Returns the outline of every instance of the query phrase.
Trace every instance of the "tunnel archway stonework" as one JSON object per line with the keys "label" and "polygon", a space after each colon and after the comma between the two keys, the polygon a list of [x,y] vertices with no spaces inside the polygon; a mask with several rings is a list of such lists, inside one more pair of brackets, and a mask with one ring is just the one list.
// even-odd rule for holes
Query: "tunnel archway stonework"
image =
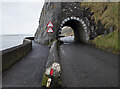
{"label": "tunnel archway stonework", "polygon": [[[89,18],[92,16],[92,12],[89,11],[89,8],[83,8],[85,9],[81,8],[81,7],[79,2],[45,2],[43,7],[39,21],[39,25],[35,34],[35,40],[34,38],[35,42],[37,42],[43,44],[47,44],[51,42],[55,39],[59,38],[59,33],[61,32],[61,28],[64,26],[70,26],[74,31],[75,35],[75,39],[78,41],[87,42],[88,40],[97,36],[97,34],[93,20]],[[54,33],[47,33],[47,25],[50,20],[53,23],[54,27],[52,27],[54,31]]]}
{"label": "tunnel archway stonework", "polygon": [[82,19],[78,17],[72,17],[74,16],[70,17],[69,17],[65,19],[61,22],[59,31],[58,32],[58,37],[60,33],[61,34],[62,29],[64,26],[68,26],[72,28],[74,30],[75,40],[75,41],[79,41],[86,42],[90,39],[89,34],[90,34],[90,30],[88,28],[86,24]]}

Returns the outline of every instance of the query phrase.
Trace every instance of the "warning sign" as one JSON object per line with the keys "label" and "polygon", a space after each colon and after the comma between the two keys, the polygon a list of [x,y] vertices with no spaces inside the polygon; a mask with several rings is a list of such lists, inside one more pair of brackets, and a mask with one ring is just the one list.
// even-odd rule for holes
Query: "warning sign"
{"label": "warning sign", "polygon": [[49,21],[49,24],[48,22],[47,27],[53,27],[53,25],[51,21]]}
{"label": "warning sign", "polygon": [[53,33],[54,32],[52,28],[53,26],[52,22],[50,20],[49,23],[47,25],[48,28],[47,32],[49,33]]}
{"label": "warning sign", "polygon": [[50,28],[52,27],[48,28],[47,32],[49,33],[53,33],[54,32],[52,28]]}

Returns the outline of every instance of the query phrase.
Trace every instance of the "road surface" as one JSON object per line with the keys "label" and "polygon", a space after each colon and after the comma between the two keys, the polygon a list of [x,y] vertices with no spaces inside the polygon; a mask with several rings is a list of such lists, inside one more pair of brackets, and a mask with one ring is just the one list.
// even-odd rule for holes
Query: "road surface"
{"label": "road surface", "polygon": [[61,80],[63,88],[64,87],[117,87],[118,85],[118,56],[110,53],[105,52],[101,50],[88,46],[84,44],[76,43],[67,43],[60,46],[60,61],[62,68]]}
{"label": "road surface", "polygon": [[43,74],[45,70],[45,67],[48,55],[49,49],[48,47],[38,44],[33,42],[33,48],[31,52],[21,60],[14,65],[7,71],[3,73],[3,78],[2,76],[3,85],[1,86],[6,87],[41,87],[42,80]]}

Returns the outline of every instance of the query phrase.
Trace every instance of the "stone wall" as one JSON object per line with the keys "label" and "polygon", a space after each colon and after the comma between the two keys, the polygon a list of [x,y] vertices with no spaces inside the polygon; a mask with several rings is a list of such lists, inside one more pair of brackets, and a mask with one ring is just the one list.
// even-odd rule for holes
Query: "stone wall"
{"label": "stone wall", "polygon": [[58,50],[59,46],[58,48],[59,42],[56,40],[55,40],[52,45],[49,51],[49,54],[46,66],[47,69],[49,67],[55,62],[59,63],[59,55]]}
{"label": "stone wall", "polygon": [[59,48],[60,42],[57,40],[55,40],[52,45],[49,51],[49,54],[48,59],[46,65],[45,75],[44,76],[46,77],[43,77],[42,86],[45,87],[47,82],[47,79],[50,75],[50,70],[53,69],[54,70],[53,73],[52,82],[51,87],[53,87],[60,86],[59,82],[60,80],[61,72],[61,68],[59,56]]}
{"label": "stone wall", "polygon": [[21,59],[26,55],[28,54],[26,53],[29,53],[32,49],[32,40],[35,38],[31,37],[27,37],[29,38],[25,38],[23,41],[23,44],[17,46],[4,50],[1,52],[3,54],[0,54],[0,57],[2,57],[2,72],[3,72],[9,68],[11,67],[9,66],[11,66],[15,63]]}

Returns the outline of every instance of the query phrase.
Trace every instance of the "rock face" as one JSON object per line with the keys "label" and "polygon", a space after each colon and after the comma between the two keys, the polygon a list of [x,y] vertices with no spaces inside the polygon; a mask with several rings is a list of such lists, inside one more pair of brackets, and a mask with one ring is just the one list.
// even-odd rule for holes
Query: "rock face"
{"label": "rock face", "polygon": [[[81,8],[80,3],[81,2],[45,2],[42,10],[39,22],[39,25],[35,35],[35,42],[36,42],[47,45],[48,44],[52,42],[53,40],[58,39],[61,33],[62,28],[65,26],[69,26],[74,30],[75,40],[78,41],[87,43],[89,39],[92,39],[99,35],[104,34],[103,32],[105,31],[103,29],[100,25],[99,27],[100,23],[97,25],[94,24],[94,17],[92,20],[91,17],[94,13],[92,12],[90,12],[89,8]],[[53,23],[54,27],[52,27],[54,31],[53,33],[47,33],[47,29],[48,29],[47,25],[50,20]],[[100,30],[96,30],[96,26],[98,26]]]}
{"label": "rock face", "polygon": [[[61,17],[61,3],[56,2],[58,3],[50,2],[46,2],[45,4],[44,2],[44,7],[43,7],[39,21],[39,25],[35,35],[35,42],[37,42],[43,44],[47,44],[52,41],[57,37],[57,34],[56,34],[59,28],[60,21]],[[55,26],[51,28],[54,30],[54,33],[47,33],[47,29],[48,29],[47,25],[50,20],[53,24]]]}

